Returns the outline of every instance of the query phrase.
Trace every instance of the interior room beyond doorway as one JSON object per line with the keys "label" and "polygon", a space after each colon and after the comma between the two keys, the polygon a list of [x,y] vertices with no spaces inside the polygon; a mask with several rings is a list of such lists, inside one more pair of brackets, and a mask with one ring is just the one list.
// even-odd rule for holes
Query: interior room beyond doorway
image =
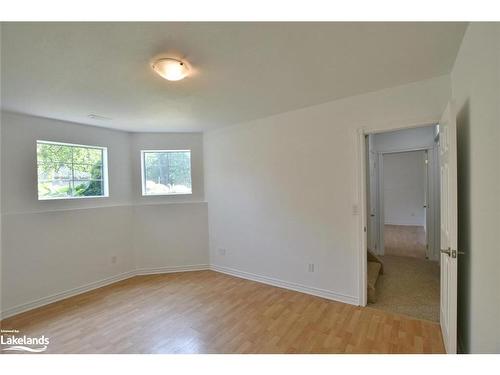
{"label": "interior room beyond doorway", "polygon": [[421,259],[427,259],[426,249],[427,245],[426,225],[427,167],[427,150],[412,151],[383,154],[383,173],[384,235],[384,255],[390,255],[411,257]]}

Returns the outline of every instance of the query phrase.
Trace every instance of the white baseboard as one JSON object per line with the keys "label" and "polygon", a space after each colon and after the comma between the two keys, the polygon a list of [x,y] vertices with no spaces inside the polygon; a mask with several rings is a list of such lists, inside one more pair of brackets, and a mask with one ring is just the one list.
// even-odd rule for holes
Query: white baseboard
{"label": "white baseboard", "polygon": [[13,307],[1,312],[0,318],[3,319],[40,307],[61,300],[86,292],[126,279],[135,275],[134,271],[129,271],[94,282],[75,288],[45,297],[26,303]]}
{"label": "white baseboard", "polygon": [[387,221],[389,222],[385,222],[384,225],[399,226],[409,226],[416,227],[414,226],[422,227],[425,225],[423,224],[418,222],[404,221]]}
{"label": "white baseboard", "polygon": [[192,265],[154,268],[146,268],[129,271],[78,287],[62,292],[58,293],[10,308],[0,313],[0,320],[40,307],[80,294],[120,281],[139,275],[144,275],[168,273],[205,270],[209,269],[209,264],[199,264],[197,265]]}
{"label": "white baseboard", "polygon": [[316,296],[335,301],[358,306],[359,302],[358,298],[334,292],[327,290],[286,281],[281,280],[234,269],[215,265],[210,265],[210,269],[214,271],[245,279],[254,281],[278,287],[304,293]]}
{"label": "white baseboard", "polygon": [[120,281],[139,275],[145,275],[171,273],[180,272],[197,271],[210,269],[217,272],[274,286],[308,294],[328,299],[353,305],[359,305],[359,300],[355,297],[341,294],[327,290],[308,286],[242,271],[220,266],[204,264],[198,264],[196,265],[176,266],[152,268],[142,268],[126,272],[62,292],[58,293],[23,304],[13,307],[1,312],[0,319],[4,319],[33,309],[77,295]]}
{"label": "white baseboard", "polygon": [[148,275],[155,274],[172,273],[179,272],[198,271],[211,269],[208,264],[198,264],[196,265],[178,266],[151,268],[143,268],[135,270],[135,275]]}

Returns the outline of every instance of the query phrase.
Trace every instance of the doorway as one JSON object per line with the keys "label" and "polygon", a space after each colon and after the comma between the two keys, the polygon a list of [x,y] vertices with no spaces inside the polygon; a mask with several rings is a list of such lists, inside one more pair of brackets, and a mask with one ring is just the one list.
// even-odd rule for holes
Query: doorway
{"label": "doorway", "polygon": [[367,135],[365,139],[366,171],[367,211],[370,215],[367,224],[367,254],[368,306],[421,319],[439,322],[440,280],[439,257],[439,161],[437,156],[438,130],[436,125]]}
{"label": "doorway", "polygon": [[[433,223],[427,223],[427,230],[428,238],[434,234],[434,239],[427,242],[434,245],[433,253],[439,265],[440,283],[439,295],[440,301],[439,323],[446,351],[451,354],[457,352],[457,278],[458,256],[461,252],[457,248],[457,156],[456,117],[453,104],[450,100],[447,105],[440,120],[434,127],[436,134],[435,141],[437,145],[428,160],[434,160],[435,170],[428,176],[436,176],[435,183],[440,186],[438,190],[434,189],[429,191],[429,201],[434,212]],[[357,130],[358,159],[357,190],[360,204],[358,242],[359,258],[359,302],[360,306],[366,306],[373,280],[370,276],[369,269],[377,270],[378,274],[383,274],[383,267],[377,254],[371,250],[371,236],[377,239],[379,245],[383,246],[383,242],[378,237],[384,232],[379,230],[381,221],[377,213],[372,217],[370,210],[370,181],[369,176],[371,172],[369,159],[370,151],[368,146],[373,140],[365,136],[386,132],[395,134],[397,129],[401,129],[400,125],[390,124],[378,129],[374,128],[370,129],[361,128]],[[417,131],[426,125],[407,126],[403,129]],[[353,208],[353,212],[357,215],[358,209],[357,203]],[[370,236],[368,232],[369,228],[373,228]],[[437,193],[432,196],[432,192]]]}

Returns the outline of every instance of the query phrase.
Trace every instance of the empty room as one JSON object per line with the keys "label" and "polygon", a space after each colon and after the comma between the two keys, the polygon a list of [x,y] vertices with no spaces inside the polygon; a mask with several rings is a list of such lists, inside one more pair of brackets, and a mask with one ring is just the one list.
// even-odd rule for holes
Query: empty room
{"label": "empty room", "polygon": [[41,357],[45,354],[489,354],[500,352],[499,268],[500,180],[498,149],[500,138],[500,23],[489,22],[1,22],[1,357]]}

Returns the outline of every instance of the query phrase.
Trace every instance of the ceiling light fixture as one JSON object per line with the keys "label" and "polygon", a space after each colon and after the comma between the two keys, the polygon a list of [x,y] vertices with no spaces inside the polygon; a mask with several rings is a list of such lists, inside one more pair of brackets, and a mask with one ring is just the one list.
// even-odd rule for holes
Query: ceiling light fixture
{"label": "ceiling light fixture", "polygon": [[162,77],[170,81],[176,81],[181,80],[186,77],[189,73],[189,69],[186,63],[182,62],[182,61],[170,58],[162,58],[153,62],[152,65],[153,70]]}

